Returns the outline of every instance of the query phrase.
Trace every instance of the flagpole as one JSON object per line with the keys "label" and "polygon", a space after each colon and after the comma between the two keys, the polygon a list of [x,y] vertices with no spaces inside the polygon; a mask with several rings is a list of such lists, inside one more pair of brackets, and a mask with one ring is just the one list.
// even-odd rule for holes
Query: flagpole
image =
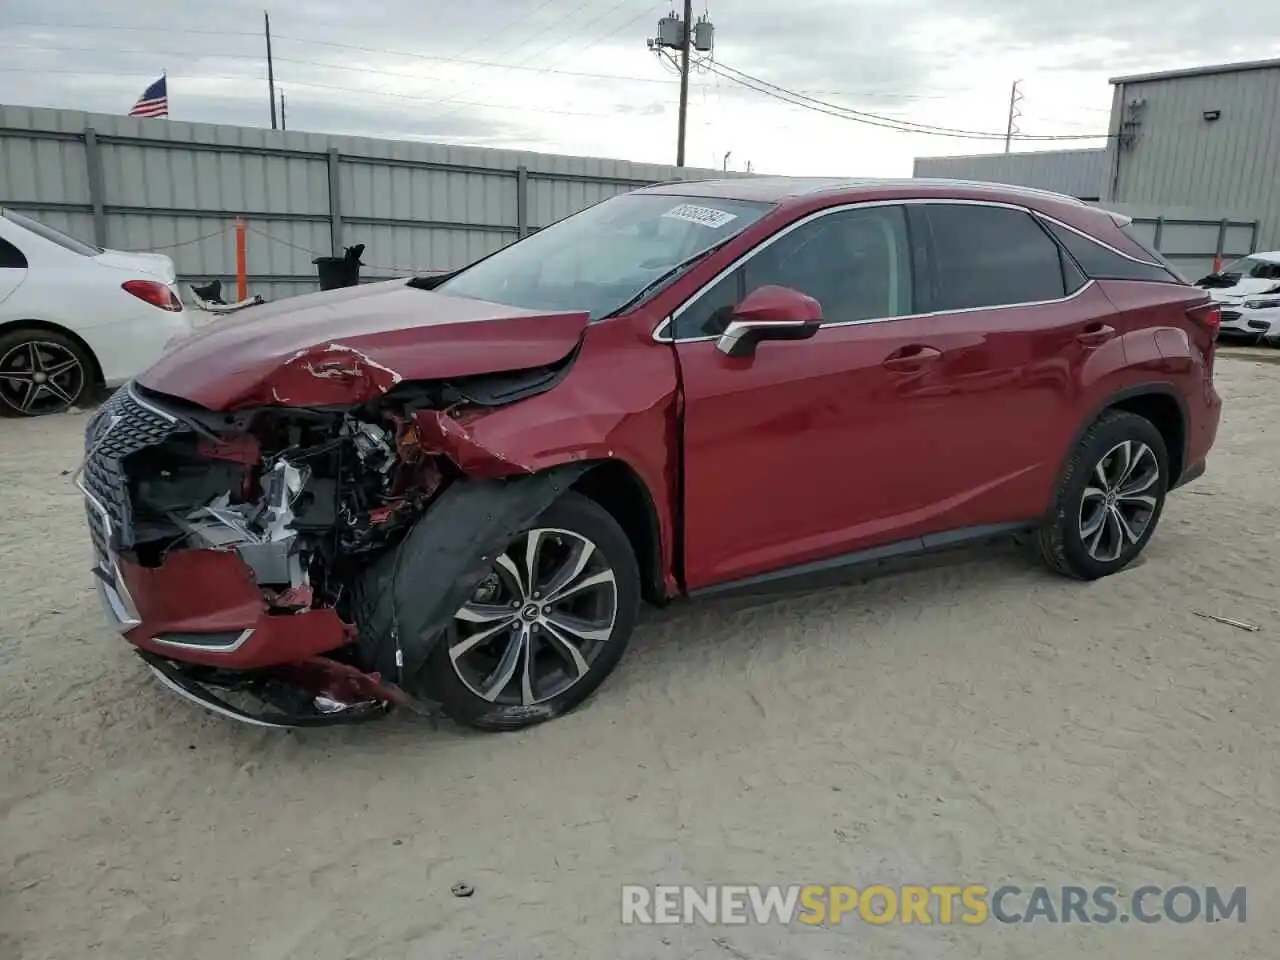
{"label": "flagpole", "polygon": [[277,117],[271,40],[269,13],[264,10],[264,24],[266,44],[269,96],[271,107],[271,126],[273,130],[277,128]]}

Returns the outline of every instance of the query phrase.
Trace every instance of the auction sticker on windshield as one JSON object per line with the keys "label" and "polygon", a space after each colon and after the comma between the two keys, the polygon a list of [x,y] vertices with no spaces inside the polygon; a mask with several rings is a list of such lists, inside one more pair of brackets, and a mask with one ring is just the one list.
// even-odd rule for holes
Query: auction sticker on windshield
{"label": "auction sticker on windshield", "polygon": [[681,204],[662,215],[665,217],[679,219],[705,226],[714,229],[718,229],[738,217],[736,214],[728,213],[714,208],[690,204]]}

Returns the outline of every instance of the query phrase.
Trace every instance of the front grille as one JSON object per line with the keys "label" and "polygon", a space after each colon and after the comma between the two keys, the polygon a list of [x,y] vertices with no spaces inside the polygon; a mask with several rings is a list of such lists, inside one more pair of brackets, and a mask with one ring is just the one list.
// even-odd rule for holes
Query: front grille
{"label": "front grille", "polygon": [[1221,319],[1224,321],[1232,321],[1239,320],[1242,315],[1239,311],[1221,311]]}
{"label": "front grille", "polygon": [[161,443],[173,435],[187,429],[183,423],[148,402],[141,402],[135,395],[128,384],[115,392],[86,425],[85,442],[86,454],[82,481],[85,492],[101,509],[101,515],[91,502],[86,504],[90,531],[96,549],[105,553],[132,545],[129,501],[122,460],[143,449]]}

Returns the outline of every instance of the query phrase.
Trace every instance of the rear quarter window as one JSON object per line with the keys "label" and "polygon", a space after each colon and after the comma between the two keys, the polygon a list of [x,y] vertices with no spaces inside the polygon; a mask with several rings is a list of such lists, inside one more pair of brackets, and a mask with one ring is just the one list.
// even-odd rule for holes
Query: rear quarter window
{"label": "rear quarter window", "polygon": [[1153,263],[1141,263],[1120,254],[1076,231],[1050,221],[1045,221],[1046,226],[1087,276],[1096,279],[1129,280],[1180,283],[1184,281],[1172,266],[1144,243],[1132,231],[1126,230],[1126,236],[1150,255]]}
{"label": "rear quarter window", "polygon": [[0,237],[0,269],[25,269],[28,264],[25,256],[16,246]]}

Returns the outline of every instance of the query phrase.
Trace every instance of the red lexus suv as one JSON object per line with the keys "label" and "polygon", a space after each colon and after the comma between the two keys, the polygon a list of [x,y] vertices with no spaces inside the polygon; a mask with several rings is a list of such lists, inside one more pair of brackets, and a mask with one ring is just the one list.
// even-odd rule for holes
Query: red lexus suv
{"label": "red lexus suv", "polygon": [[587,698],[622,657],[641,603],[767,585],[1025,532],[1052,569],[1088,581],[1123,569],[1154,534],[1167,492],[1202,473],[1221,413],[1212,377],[1218,308],[1132,235],[1123,217],[1047,192],[959,182],[747,179],[663,184],[606,200],[452,274],[376,283],[258,306],[199,330],[109,399],[88,424],[81,472],[99,590],[108,615],[166,686],[222,714],[262,725],[293,726],[376,718],[396,706],[444,714],[483,729],[513,729],[555,716]]}

